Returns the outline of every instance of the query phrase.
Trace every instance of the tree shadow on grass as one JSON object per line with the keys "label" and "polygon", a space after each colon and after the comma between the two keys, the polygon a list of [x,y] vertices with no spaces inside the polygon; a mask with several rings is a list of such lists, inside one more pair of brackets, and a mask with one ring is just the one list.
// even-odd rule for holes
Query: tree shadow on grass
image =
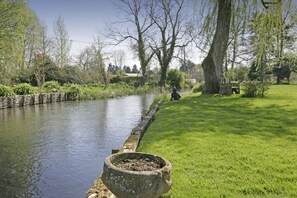
{"label": "tree shadow on grass", "polygon": [[275,104],[271,101],[267,100],[267,104],[263,106],[257,106],[257,101],[262,99],[235,97],[216,97],[212,95],[199,95],[201,96],[187,97],[180,101],[169,102],[161,106],[161,110],[157,113],[154,125],[154,130],[161,130],[160,133],[164,132],[164,137],[159,137],[159,139],[182,135],[188,132],[195,133],[220,133],[244,135],[249,135],[260,136],[263,138],[268,138],[290,136],[291,141],[296,141],[296,137],[297,135],[293,128],[297,129],[297,125],[295,121],[297,117],[295,113],[296,109],[288,109],[286,105]]}

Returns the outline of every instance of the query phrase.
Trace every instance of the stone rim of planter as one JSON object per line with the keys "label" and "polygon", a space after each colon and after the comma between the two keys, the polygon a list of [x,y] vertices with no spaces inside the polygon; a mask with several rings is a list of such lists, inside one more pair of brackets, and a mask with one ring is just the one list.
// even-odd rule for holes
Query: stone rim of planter
{"label": "stone rim of planter", "polygon": [[[139,152],[127,152],[123,153],[117,153],[109,156],[105,159],[103,173],[101,178],[103,182],[107,187],[113,194],[122,198],[128,197],[151,198],[158,197],[170,190],[172,184],[171,181],[171,177],[172,167],[171,163],[162,157],[157,155]],[[160,163],[161,167],[155,170],[151,171],[133,171],[120,168],[115,165],[118,161],[127,157],[131,159],[135,156],[140,156],[151,159],[152,158],[159,163]]]}

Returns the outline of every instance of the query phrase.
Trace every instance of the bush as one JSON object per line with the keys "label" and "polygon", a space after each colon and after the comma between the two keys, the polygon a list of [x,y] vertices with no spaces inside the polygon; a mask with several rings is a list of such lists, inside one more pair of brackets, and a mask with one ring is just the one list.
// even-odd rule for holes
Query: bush
{"label": "bush", "polygon": [[69,98],[72,100],[76,100],[80,99],[82,95],[82,91],[80,87],[78,85],[72,84],[68,89],[67,93],[68,93]]}
{"label": "bush", "polygon": [[249,82],[244,82],[243,85],[243,91],[245,92],[243,96],[246,97],[265,97],[266,92],[269,90],[269,86],[270,84],[266,82],[261,83],[260,81],[251,81]]}
{"label": "bush", "polygon": [[19,84],[14,87],[13,88],[14,93],[18,95],[25,95],[34,93],[34,86],[33,88],[30,84],[26,83],[23,83]]}
{"label": "bush", "polygon": [[15,95],[12,89],[6,86],[0,84],[0,97],[6,97]]}
{"label": "bush", "polygon": [[110,81],[111,84],[118,83],[121,81],[121,77],[119,76],[115,76],[111,78]]}
{"label": "bush", "polygon": [[185,80],[184,73],[178,70],[170,70],[169,69],[168,74],[167,80],[170,86],[172,87],[176,87],[177,89],[181,89],[183,85],[185,82]]}
{"label": "bush", "polygon": [[49,82],[45,82],[43,85],[43,89],[46,90],[44,91],[49,93],[53,92],[57,92],[59,91],[61,87],[59,83],[56,81],[47,81]]}
{"label": "bush", "polygon": [[202,92],[204,87],[204,84],[198,84],[194,86],[192,90],[193,93]]}
{"label": "bush", "polygon": [[247,79],[249,71],[249,68],[248,67],[240,66],[239,67],[232,69],[228,70],[225,74],[225,78],[226,78],[232,81],[237,81],[241,83],[242,82]]}

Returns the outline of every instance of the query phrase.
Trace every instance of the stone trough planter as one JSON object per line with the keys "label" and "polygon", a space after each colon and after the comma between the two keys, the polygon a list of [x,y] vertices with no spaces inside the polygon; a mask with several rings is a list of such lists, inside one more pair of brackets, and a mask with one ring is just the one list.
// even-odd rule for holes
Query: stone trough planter
{"label": "stone trough planter", "polygon": [[120,198],[158,198],[163,194],[169,191],[171,187],[171,173],[172,167],[170,162],[159,156],[154,155],[145,153],[133,152],[129,152],[125,153],[119,153],[108,156],[105,160],[104,164],[104,168],[102,176],[102,181],[112,193],[116,196]]}

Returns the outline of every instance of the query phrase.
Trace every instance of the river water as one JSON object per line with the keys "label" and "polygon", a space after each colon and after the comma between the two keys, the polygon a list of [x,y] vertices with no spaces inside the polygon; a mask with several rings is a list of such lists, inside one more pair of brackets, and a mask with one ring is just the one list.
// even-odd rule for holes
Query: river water
{"label": "river water", "polygon": [[133,129],[140,120],[142,113],[148,109],[153,100],[154,94],[140,96],[131,96],[119,98],[93,101],[65,102],[11,109],[6,109],[0,110],[0,198],[40,197],[45,198],[82,198],[86,196],[86,191],[92,186],[93,182],[101,173],[105,157],[111,154],[111,148],[120,148]]}

